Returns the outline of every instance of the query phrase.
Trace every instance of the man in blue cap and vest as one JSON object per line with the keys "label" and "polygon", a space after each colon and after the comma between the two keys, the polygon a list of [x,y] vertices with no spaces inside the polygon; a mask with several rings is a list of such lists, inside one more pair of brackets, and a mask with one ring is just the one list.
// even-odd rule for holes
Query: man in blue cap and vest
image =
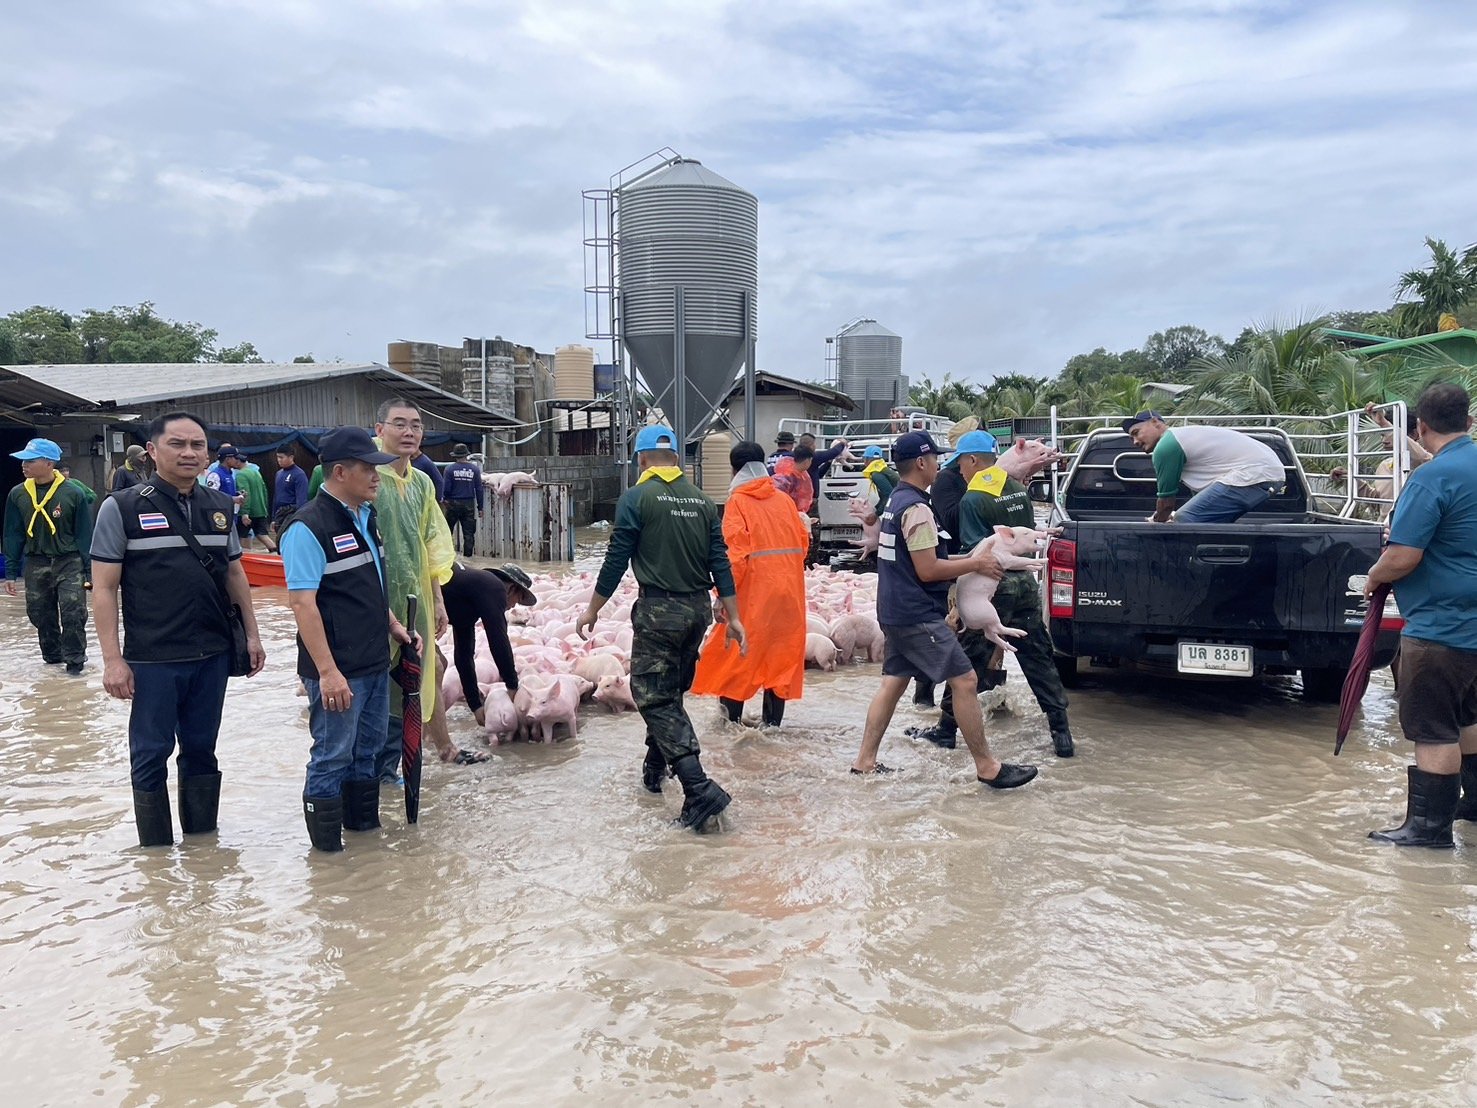
{"label": "man in blue cap and vest", "polygon": [[590,602],[575,626],[582,638],[593,628],[600,610],[616,590],[629,562],[641,590],[632,612],[633,638],[630,677],[632,696],[647,726],[643,786],[657,794],[669,772],[677,777],[684,791],[684,806],[676,823],[699,832],[730,804],[730,795],[704,773],[697,737],[683,705],[683,696],[692,684],[702,642],[711,618],[711,593],[715,586],[726,618],[728,639],[747,651],[747,635],[740,620],[735,585],[716,505],[684,476],[676,435],[669,427],[658,425],[641,428],[634,447],[641,477],[620,498],[609,545]]}
{"label": "man in blue cap and vest", "polygon": [[939,470],[939,449],[927,432],[908,432],[896,439],[891,454],[901,477],[881,518],[878,558],[878,619],[885,637],[882,685],[869,706],[861,748],[851,770],[854,775],[891,772],[877,758],[882,736],[910,679],[947,682],[953,695],[953,712],[972,756],[978,780],[994,789],[1017,788],[1037,775],[1036,766],[1002,763],[992,755],[985,737],[974,667],[947,622],[950,582],[974,571],[1000,579],[1004,572],[992,553],[949,557],[930,505],[928,489]]}
{"label": "man in blue cap and vest", "polygon": [[4,545],[7,594],[16,595],[15,581],[23,563],[28,618],[36,629],[43,658],[47,664],[65,664],[68,675],[81,675],[86,657],[87,602],[84,589],[93,524],[86,488],[68,480],[56,467],[63,455],[57,442],[37,437],[11,456],[20,460],[25,480],[10,492],[4,512]]}

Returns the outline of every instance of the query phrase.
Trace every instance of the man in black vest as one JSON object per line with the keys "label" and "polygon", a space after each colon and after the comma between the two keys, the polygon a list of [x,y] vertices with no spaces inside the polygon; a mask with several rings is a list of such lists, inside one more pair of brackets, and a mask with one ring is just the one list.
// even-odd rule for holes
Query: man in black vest
{"label": "man in black vest", "polygon": [[[167,787],[167,760],[178,744],[180,824],[184,834],[216,831],[221,779],[215,752],[230,664],[231,636],[226,610],[231,603],[241,608],[254,677],[265,661],[233,523],[234,505],[230,497],[195,480],[209,460],[205,421],[184,412],[170,412],[151,421],[147,449],[156,471],[152,479],[114,493],[101,504],[93,535],[93,614],[104,664],[103,683],[110,696],[132,700],[129,736],[135,814],[141,846],[167,845],[174,841]],[[211,564],[206,568],[185,539],[186,526]],[[120,589],[126,642],[120,651],[118,606]]]}
{"label": "man in black vest", "polygon": [[947,681],[953,696],[954,714],[975,763],[978,780],[995,789],[1021,786],[1037,776],[1036,767],[1002,763],[993,756],[986,742],[974,668],[946,621],[950,581],[975,571],[1000,579],[1004,572],[992,553],[949,557],[926,491],[939,471],[939,448],[926,432],[909,432],[897,438],[891,451],[901,478],[881,517],[878,558],[878,619],[885,637],[882,685],[869,706],[861,748],[850,772],[857,774],[884,773],[891,770],[876,760],[882,737],[908,681],[915,678],[936,682]]}
{"label": "man in black vest", "polygon": [[304,817],[313,847],[326,853],[342,850],[342,829],[365,831],[379,827],[379,782],[375,761],[385,741],[389,717],[390,638],[407,644],[412,638],[389,607],[384,574],[384,552],[372,504],[381,486],[377,466],[391,463],[395,456],[378,451],[367,430],[341,427],[323,436],[318,448],[326,479],[316,497],[292,516],[280,544],[291,607],[298,627],[298,673],[308,693],[312,744],[303,797]]}

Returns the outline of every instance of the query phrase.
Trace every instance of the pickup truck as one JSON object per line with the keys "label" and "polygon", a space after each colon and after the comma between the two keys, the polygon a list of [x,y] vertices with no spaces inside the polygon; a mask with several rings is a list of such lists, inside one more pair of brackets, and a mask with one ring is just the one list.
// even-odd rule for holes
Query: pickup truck
{"label": "pickup truck", "polygon": [[[1287,485],[1258,511],[1230,524],[1153,523],[1157,487],[1151,460],[1119,429],[1103,428],[1088,433],[1072,461],[1050,518],[1062,533],[1048,545],[1044,604],[1059,668],[1066,683],[1076,682],[1081,658],[1096,664],[1142,663],[1186,675],[1251,678],[1260,674],[1300,673],[1306,699],[1336,702],[1366,614],[1362,579],[1382,551],[1382,525],[1311,510],[1307,477],[1286,434],[1275,428],[1245,429],[1275,450],[1287,469]],[[1391,604],[1381,623],[1374,665],[1390,664],[1403,623]]]}

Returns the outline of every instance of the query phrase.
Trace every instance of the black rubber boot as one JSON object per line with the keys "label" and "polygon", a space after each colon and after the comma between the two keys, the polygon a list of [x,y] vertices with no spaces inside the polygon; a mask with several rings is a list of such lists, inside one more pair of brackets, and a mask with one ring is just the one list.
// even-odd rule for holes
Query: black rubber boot
{"label": "black rubber boot", "polygon": [[1409,765],[1408,770],[1408,801],[1406,818],[1401,827],[1369,833],[1369,839],[1401,846],[1419,846],[1437,848],[1453,848],[1452,823],[1460,795],[1460,774],[1432,774]]}
{"label": "black rubber boot", "polygon": [[179,783],[179,808],[181,829],[184,834],[197,834],[217,831],[218,809],[222,775],[218,772],[213,774],[198,775],[181,779]]}
{"label": "black rubber boot", "polygon": [[1458,820],[1477,821],[1477,754],[1462,755],[1460,777],[1462,797],[1457,806],[1454,818]]}
{"label": "black rubber boot", "polygon": [[914,738],[924,739],[944,749],[956,749],[957,724],[946,724],[942,722],[929,727],[913,726],[906,729],[905,733]]}
{"label": "black rubber boot", "polygon": [[681,814],[675,822],[679,825],[701,833],[710,819],[721,813],[730,804],[731,796],[706,775],[696,754],[688,754],[673,762],[673,770],[683,787],[685,799]]}
{"label": "black rubber boot", "polygon": [[1055,753],[1058,757],[1067,758],[1074,757],[1074,744],[1066,712],[1052,712],[1047,715],[1050,731]]}
{"label": "black rubber boot", "polygon": [[936,707],[934,692],[935,688],[934,683],[919,679],[915,679],[915,688],[913,698],[913,705],[928,707]]}
{"label": "black rubber boot", "polygon": [[315,849],[325,852],[343,851],[342,834],[344,809],[342,797],[324,798],[303,796],[303,806],[306,824],[312,845]]}
{"label": "black rubber boot", "polygon": [[146,847],[171,845],[174,843],[168,788],[147,792],[134,788],[133,793],[135,816],[140,846]]}
{"label": "black rubber boot", "polygon": [[648,745],[642,771],[642,784],[647,791],[656,794],[661,794],[664,780],[669,776],[670,772],[665,760],[655,746]]}
{"label": "black rubber boot", "polygon": [[785,700],[777,696],[770,690],[766,689],[763,694],[762,709],[762,725],[778,727],[782,724],[785,708]]}
{"label": "black rubber boot", "polygon": [[355,831],[367,831],[381,828],[379,804],[379,782],[374,779],[352,779],[344,782],[341,793],[342,807],[342,825],[344,829]]}
{"label": "black rubber boot", "polygon": [[726,698],[720,697],[719,700],[728,720],[736,723],[741,721],[744,704],[742,701],[733,700]]}

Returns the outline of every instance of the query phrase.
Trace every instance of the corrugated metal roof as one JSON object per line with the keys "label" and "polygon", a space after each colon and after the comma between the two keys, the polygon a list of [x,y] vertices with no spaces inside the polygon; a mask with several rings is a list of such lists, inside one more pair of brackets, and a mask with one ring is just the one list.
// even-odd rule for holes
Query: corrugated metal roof
{"label": "corrugated metal roof", "polygon": [[[847,412],[856,410],[857,406],[852,397],[846,393],[822,384],[789,378],[765,371],[755,373],[756,392],[794,392]],[[727,395],[726,401],[730,404],[743,402],[744,383],[741,376]]]}
{"label": "corrugated metal roof", "polygon": [[694,186],[733,190],[743,192],[747,191],[692,159],[679,159],[665,166],[654,170],[624,186],[621,191],[658,187],[671,187]]}
{"label": "corrugated metal roof", "polygon": [[153,403],[163,403],[329,380],[349,376],[367,376],[412,398],[432,412],[472,426],[511,426],[516,420],[378,363],[266,363],[262,364],[178,363],[140,363],[128,364],[0,365],[0,400],[18,407],[37,404],[119,409]]}
{"label": "corrugated metal roof", "polygon": [[838,333],[838,337],[867,337],[876,336],[898,338],[897,334],[872,319],[862,319],[843,329]]}

